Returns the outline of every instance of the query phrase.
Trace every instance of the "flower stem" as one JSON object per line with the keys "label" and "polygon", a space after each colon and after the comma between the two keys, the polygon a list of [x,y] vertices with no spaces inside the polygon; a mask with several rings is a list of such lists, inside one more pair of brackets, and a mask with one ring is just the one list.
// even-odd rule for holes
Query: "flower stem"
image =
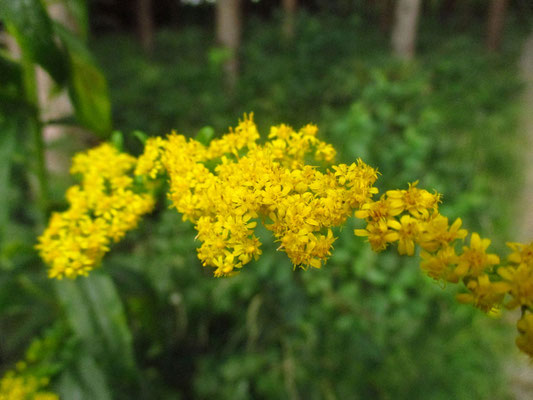
{"label": "flower stem", "polygon": [[47,219],[49,208],[49,192],[48,177],[45,159],[45,145],[43,137],[42,126],[39,116],[39,107],[37,91],[36,75],[35,66],[33,62],[23,55],[21,60],[24,73],[24,92],[26,100],[34,109],[27,121],[27,127],[33,144],[34,162],[35,172],[37,180],[36,200],[40,211],[39,222],[44,223]]}

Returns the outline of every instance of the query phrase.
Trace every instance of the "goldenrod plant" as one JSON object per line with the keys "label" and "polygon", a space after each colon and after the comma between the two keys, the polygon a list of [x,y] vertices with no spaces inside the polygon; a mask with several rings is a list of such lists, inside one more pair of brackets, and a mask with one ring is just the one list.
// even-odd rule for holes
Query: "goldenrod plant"
{"label": "goldenrod plant", "polygon": [[5,372],[0,379],[0,400],[60,400],[59,395],[52,391],[50,387],[50,382],[53,377],[61,368],[61,361],[57,357],[60,352],[60,348],[66,349],[72,347],[72,341],[66,340],[65,329],[61,324],[56,324],[55,326],[47,330],[43,336],[33,339],[26,351],[25,357],[16,363],[13,368]]}
{"label": "goldenrod plant", "polygon": [[216,277],[235,275],[244,266],[261,255],[261,243],[254,230],[259,222],[272,232],[279,245],[278,250],[287,254],[295,268],[321,268],[332,253],[335,238],[332,228],[341,226],[353,215],[367,225],[354,231],[356,236],[366,237],[374,251],[381,252],[390,245],[396,245],[400,255],[420,256],[422,270],[433,279],[444,283],[463,284],[465,291],[456,297],[461,303],[470,303],[488,314],[498,314],[502,308],[521,308],[523,314],[517,325],[519,333],[516,343],[523,352],[533,357],[533,244],[507,243],[511,250],[506,262],[488,250],[491,240],[462,228],[462,219],[450,220],[438,212],[442,195],[419,188],[417,182],[410,183],[406,189],[390,190],[378,197],[378,190],[374,185],[380,173],[360,160],[350,164],[334,164],[335,148],[317,138],[317,126],[307,125],[297,131],[286,125],[272,126],[266,142],[262,143],[252,115],[245,115],[236,128],[220,138],[206,143],[173,132],[165,138],[155,137],[146,140],[143,154],[136,158],[123,153],[108,143],[75,156],[71,173],[82,175],[81,183],[67,191],[68,210],[53,215],[37,246],[41,256],[49,265],[49,277],[56,278],[85,276],[101,262],[111,243],[119,241],[127,231],[134,228],[142,215],[150,212],[155,202],[154,189],[162,179],[168,179],[170,204],[195,226],[200,247],[196,250],[202,265],[213,268]]}
{"label": "goldenrod plant", "polygon": [[48,383],[48,379],[44,378],[39,379],[30,375],[24,375],[17,371],[9,371],[4,375],[0,381],[0,400],[59,400],[59,398],[56,394],[42,390]]}

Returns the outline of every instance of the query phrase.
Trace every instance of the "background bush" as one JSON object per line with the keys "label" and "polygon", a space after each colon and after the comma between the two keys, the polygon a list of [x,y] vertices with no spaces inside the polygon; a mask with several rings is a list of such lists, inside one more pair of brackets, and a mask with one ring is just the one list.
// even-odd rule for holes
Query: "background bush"
{"label": "background bush", "polygon": [[[421,274],[416,262],[389,252],[375,255],[364,241],[353,236],[354,219],[339,231],[333,255],[323,270],[295,271],[265,230],[262,234],[263,256],[232,279],[215,279],[197,262],[193,229],[164,204],[104,260],[103,268],[84,280],[55,282],[48,280],[31,246],[37,233],[29,228],[33,210],[23,202],[29,183],[9,189],[14,215],[1,256],[0,293],[1,360],[5,365],[14,364],[37,333],[44,339],[32,347],[34,364],[54,369],[53,387],[67,399],[73,398],[222,399],[277,398],[301,399],[368,398],[397,399],[463,399],[508,398],[502,366],[503,355],[512,347],[512,328],[467,306],[456,304],[452,288],[443,288]],[[378,185],[382,192],[420,179],[420,186],[444,193],[443,213],[451,218],[462,216],[465,226],[493,239],[496,247],[514,238],[511,228],[513,194],[520,183],[518,153],[521,139],[515,131],[517,101],[520,85],[516,77],[517,45],[507,46],[500,58],[486,55],[480,43],[477,24],[447,40],[427,26],[422,28],[420,59],[408,66],[390,60],[387,40],[358,17],[342,18],[329,14],[301,14],[298,23],[298,40],[288,43],[281,41],[278,21],[250,20],[242,53],[242,76],[233,96],[223,90],[220,55],[207,28],[194,25],[158,33],[154,55],[148,59],[131,38],[122,33],[107,33],[91,43],[109,81],[115,126],[124,133],[126,149],[137,154],[141,147],[132,133],[137,129],[156,136],[174,130],[193,136],[208,123],[220,135],[245,112],[253,111],[261,132],[266,135],[270,125],[286,122],[298,128],[309,121],[318,124],[322,138],[336,144],[342,163],[359,157],[382,172]],[[20,162],[13,172],[13,179],[23,178],[24,163]],[[513,38],[520,38],[521,32],[510,32]]]}

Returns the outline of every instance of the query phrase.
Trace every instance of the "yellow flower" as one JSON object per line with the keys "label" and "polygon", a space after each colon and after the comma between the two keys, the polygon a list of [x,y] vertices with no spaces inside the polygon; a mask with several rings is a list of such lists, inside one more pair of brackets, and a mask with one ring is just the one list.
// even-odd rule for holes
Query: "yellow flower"
{"label": "yellow flower", "polygon": [[511,266],[507,267],[498,268],[498,274],[503,278],[507,288],[512,298],[511,301],[506,304],[506,307],[513,309],[519,306],[526,306],[533,309],[533,267],[527,264],[523,263],[515,267]]}
{"label": "yellow flower", "polygon": [[440,199],[440,194],[432,194],[425,190],[416,188],[418,181],[414,182],[409,184],[409,190],[393,190],[386,193],[391,203],[391,208],[396,210],[407,211],[413,216],[417,218],[429,218],[429,210],[437,210]]}
{"label": "yellow flower", "polygon": [[437,280],[441,279],[453,283],[457,283],[458,279],[456,275],[454,274],[452,269],[457,260],[457,256],[454,247],[450,246],[443,246],[435,255],[425,251],[420,252],[422,260],[420,265],[422,270],[426,272],[428,276]]}
{"label": "yellow flower", "polygon": [[502,282],[491,282],[487,274],[484,274],[474,279],[470,280],[467,285],[467,289],[471,292],[469,293],[457,294],[457,301],[464,303],[471,303],[478,308],[487,313],[495,308],[499,307],[507,290],[507,286]]}
{"label": "yellow flower", "polygon": [[247,115],[245,113],[243,120],[239,121],[238,125],[234,130],[230,128],[230,132],[226,134],[221,138],[212,140],[205,152],[205,157],[208,159],[214,159],[227,154],[238,156],[240,150],[246,147],[253,148],[257,139],[259,139],[259,134],[253,120],[253,114]]}
{"label": "yellow flower", "polygon": [[463,248],[463,252],[458,259],[458,264],[454,272],[460,277],[470,276],[477,277],[492,269],[493,266],[499,264],[500,260],[498,256],[494,254],[487,254],[486,251],[491,242],[489,239],[481,239],[477,233],[472,233],[470,243],[470,247],[464,246]]}
{"label": "yellow flower", "polygon": [[139,158],[135,170],[135,175],[148,175],[151,179],[155,179],[160,174],[164,172],[164,168],[162,162],[162,158],[167,142],[161,137],[147,138],[143,153]]}
{"label": "yellow flower", "polygon": [[415,246],[415,241],[417,240],[421,230],[419,221],[413,218],[409,215],[403,215],[399,222],[395,219],[391,219],[387,221],[388,226],[397,231],[398,239],[393,239],[398,241],[398,251],[400,255],[405,254],[411,256],[414,254]]}
{"label": "yellow flower", "polygon": [[467,235],[468,231],[464,229],[460,229],[462,222],[460,218],[456,219],[454,223],[450,226],[448,224],[448,220],[449,219],[439,214],[437,214],[424,225],[423,233],[421,233],[419,240],[420,246],[427,251],[433,252],[443,246],[446,246],[459,239],[464,239]]}
{"label": "yellow flower", "polygon": [[378,252],[386,249],[387,245],[392,242],[397,241],[399,237],[398,233],[389,229],[389,226],[386,219],[379,219],[381,220],[371,222],[367,225],[366,229],[355,229],[354,232],[356,236],[367,236],[368,240],[371,245],[373,250]]}
{"label": "yellow flower", "polygon": [[516,340],[516,343],[520,350],[527,354],[531,357],[533,357],[533,314],[530,312],[526,312],[518,322],[517,327],[519,335]]}
{"label": "yellow flower", "polygon": [[516,264],[525,264],[533,266],[533,242],[528,244],[516,243],[507,243],[507,246],[511,248],[513,251],[508,257],[509,262]]}
{"label": "yellow flower", "polygon": [[367,203],[363,204],[360,209],[356,211],[354,215],[356,218],[365,219],[369,218],[373,220],[378,220],[382,218],[388,219],[398,215],[403,211],[399,208],[392,208],[390,200],[385,196],[381,196],[380,200]]}

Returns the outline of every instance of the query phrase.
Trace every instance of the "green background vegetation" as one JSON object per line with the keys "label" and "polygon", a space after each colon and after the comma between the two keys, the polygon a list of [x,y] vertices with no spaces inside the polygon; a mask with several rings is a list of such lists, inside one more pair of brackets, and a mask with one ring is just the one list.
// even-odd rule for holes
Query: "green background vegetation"
{"label": "green background vegetation", "polygon": [[[161,206],[107,256],[101,269],[77,281],[50,281],[33,247],[40,229],[38,205],[32,196],[34,161],[28,155],[28,129],[10,110],[0,110],[1,129],[15,131],[19,138],[11,143],[5,133],[0,137],[13,148],[1,194],[6,212],[0,258],[0,362],[5,370],[26,355],[35,374],[52,375],[51,387],[65,399],[311,399],[379,398],[384,399],[505,399],[510,396],[503,369],[506,355],[513,347],[513,327],[454,301],[455,288],[443,288],[421,273],[416,262],[389,251],[376,255],[353,232],[355,220],[338,230],[333,256],[322,270],[295,271],[265,230],[261,232],[263,256],[232,278],[216,279],[197,262],[193,229],[162,199]],[[480,40],[484,22],[475,19],[458,31],[453,24],[436,29],[431,12],[421,24],[417,60],[405,65],[391,58],[387,39],[361,11],[347,15],[314,10],[298,14],[295,40],[288,42],[281,37],[279,17],[249,16],[244,33],[241,76],[233,94],[228,96],[222,77],[223,52],[214,45],[211,26],[192,24],[158,31],[152,56],[148,57],[125,31],[97,35],[89,42],[93,57],[108,81],[115,129],[122,131],[125,149],[137,155],[142,150],[133,132],[137,130],[160,136],[174,129],[192,137],[207,125],[221,136],[245,112],[252,112],[264,137],[270,125],[286,122],[297,128],[309,122],[317,124],[322,138],[335,144],[341,162],[350,162],[359,157],[382,172],[378,185],[381,191],[402,187],[418,179],[421,187],[443,192],[443,215],[463,218],[465,227],[492,238],[495,248],[502,251],[504,242],[514,239],[514,197],[520,186],[520,138],[516,128],[520,85],[515,68],[525,25],[514,13],[501,53],[489,55]],[[73,180],[61,175],[52,181],[53,208],[64,207],[63,192]],[[68,139],[55,146],[69,155],[72,146]],[[90,111],[77,115],[82,125]],[[82,104],[94,104],[80,94]],[[92,91],[81,83],[80,93]]]}

